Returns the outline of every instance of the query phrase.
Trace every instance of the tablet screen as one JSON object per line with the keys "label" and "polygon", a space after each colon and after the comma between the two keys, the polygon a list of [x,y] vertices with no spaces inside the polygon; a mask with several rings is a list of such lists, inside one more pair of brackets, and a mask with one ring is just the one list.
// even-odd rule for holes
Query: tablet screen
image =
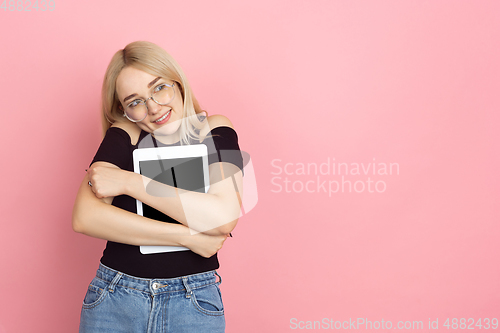
{"label": "tablet screen", "polygon": [[[202,157],[191,157],[187,158],[163,159],[140,161],[139,164],[141,174],[158,182],[186,190],[204,193],[205,189],[203,166],[203,161]],[[174,223],[180,223],[159,211],[143,203],[143,216],[157,220]],[[161,196],[161,194],[153,193],[146,188],[147,193],[157,196]]]}

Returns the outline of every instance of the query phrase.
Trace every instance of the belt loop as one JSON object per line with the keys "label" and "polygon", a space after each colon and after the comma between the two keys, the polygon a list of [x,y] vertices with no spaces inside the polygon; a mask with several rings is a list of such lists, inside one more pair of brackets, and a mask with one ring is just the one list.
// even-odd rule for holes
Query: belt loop
{"label": "belt loop", "polygon": [[218,272],[214,270],[214,273],[219,277],[219,281],[217,283],[219,286],[222,282],[222,280],[221,276],[217,273]]}
{"label": "belt loop", "polygon": [[117,273],[108,287],[109,291],[113,293],[114,292],[114,288],[120,279],[123,275],[123,273],[119,272],[117,272]]}
{"label": "belt loop", "polygon": [[182,280],[184,285],[186,289],[186,298],[190,298],[192,294],[192,291],[188,283],[187,278],[188,277],[183,277]]}

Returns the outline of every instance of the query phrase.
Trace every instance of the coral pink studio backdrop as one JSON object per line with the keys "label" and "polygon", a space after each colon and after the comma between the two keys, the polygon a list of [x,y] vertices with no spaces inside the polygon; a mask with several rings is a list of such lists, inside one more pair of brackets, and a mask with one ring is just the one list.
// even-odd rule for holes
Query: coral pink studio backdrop
{"label": "coral pink studio backdrop", "polygon": [[182,65],[202,106],[212,114],[226,114],[239,134],[241,148],[251,154],[258,186],[259,203],[242,220],[220,253],[223,297],[226,306],[227,332],[287,332],[322,324],[321,328],[365,320],[375,327],[360,325],[359,330],[371,331],[383,322],[413,330],[413,321],[421,321],[428,331],[429,320],[445,331],[445,319],[483,320],[500,316],[499,221],[499,157],[500,3],[496,1],[387,1],[178,1],[174,2],[134,1],[56,1],[54,11],[0,10],[1,41],[0,66],[2,163],[1,222],[0,332],[76,332],[83,298],[106,242],[72,232],[70,216],[77,189],[100,141],[99,94],[105,69],[113,53],[133,40],[150,40],[166,48]]}

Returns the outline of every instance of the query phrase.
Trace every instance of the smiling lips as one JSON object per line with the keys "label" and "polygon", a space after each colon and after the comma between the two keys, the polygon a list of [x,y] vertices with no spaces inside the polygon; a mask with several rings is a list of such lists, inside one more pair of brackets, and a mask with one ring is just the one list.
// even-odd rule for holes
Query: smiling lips
{"label": "smiling lips", "polygon": [[167,113],[155,121],[153,122],[157,124],[162,124],[167,122],[170,117],[171,112],[171,108]]}

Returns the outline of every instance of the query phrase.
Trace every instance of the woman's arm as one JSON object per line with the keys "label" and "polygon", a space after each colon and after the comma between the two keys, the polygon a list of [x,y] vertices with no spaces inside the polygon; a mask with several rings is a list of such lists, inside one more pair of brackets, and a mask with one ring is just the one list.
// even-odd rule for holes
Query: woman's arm
{"label": "woman's arm", "polygon": [[[242,171],[232,163],[218,162],[209,165],[210,187],[208,193],[202,193],[183,190],[157,182],[135,173],[122,170],[115,170],[103,167],[94,167],[89,170],[89,175],[95,185],[92,189],[98,198],[104,198],[110,196],[123,194],[128,195],[160,211],[192,229],[210,235],[226,235],[233,230],[240,216],[242,189]],[[233,127],[226,117],[220,116],[210,116],[209,125],[211,129],[220,126]]]}
{"label": "woman's arm", "polygon": [[[132,173],[128,174],[129,179],[123,193],[133,197],[175,219],[191,229],[211,235],[221,235],[230,233],[234,228],[240,216],[242,180],[242,171],[231,163],[218,162],[209,166],[211,184],[207,193],[202,193],[180,189],[157,182],[143,176]],[[153,195],[160,192],[162,195]]]}
{"label": "woman's arm", "polygon": [[[132,245],[159,245],[182,246],[188,247],[194,252],[205,257],[210,257],[222,247],[227,235],[213,236],[202,234],[193,235],[189,228],[181,225],[152,220],[110,205],[112,198],[102,199],[97,198],[88,184],[89,178],[87,174],[80,186],[75,203],[72,216],[72,226],[75,231],[94,237]],[[104,162],[96,162],[91,166],[104,167],[111,169],[121,170],[112,164]]]}

